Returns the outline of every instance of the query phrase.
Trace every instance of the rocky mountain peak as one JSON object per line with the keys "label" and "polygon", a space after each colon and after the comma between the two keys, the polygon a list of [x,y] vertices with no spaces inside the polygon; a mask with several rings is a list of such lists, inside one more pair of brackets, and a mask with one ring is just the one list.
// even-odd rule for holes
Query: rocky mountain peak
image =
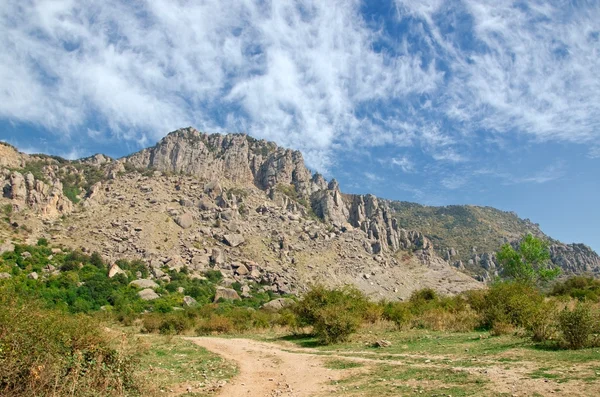
{"label": "rocky mountain peak", "polygon": [[[247,231],[271,233],[265,241],[276,241],[278,260],[285,264],[291,240],[299,236],[301,242],[313,241],[316,247],[324,241],[339,241],[338,250],[353,249],[353,253],[341,255],[348,260],[371,258],[376,262],[395,263],[400,251],[426,265],[443,269],[453,267],[487,281],[500,272],[494,253],[503,243],[517,241],[525,232],[547,238],[533,222],[519,218],[514,214],[487,207],[467,206],[428,207],[413,203],[385,200],[370,194],[363,195],[343,194],[336,180],[327,181],[323,176],[308,170],[299,151],[278,147],[275,143],[256,139],[244,134],[207,134],[190,127],[171,132],[154,146],[118,160],[99,154],[74,162],[50,156],[21,154],[9,145],[0,144],[0,180],[3,184],[3,197],[17,212],[30,207],[44,218],[56,218],[79,211],[102,212],[107,203],[115,210],[123,209],[123,216],[141,215],[139,194],[149,200],[143,210],[153,210],[159,201],[155,193],[163,183],[175,189],[164,193],[163,211],[183,230],[195,230],[194,224],[202,219],[206,226],[230,221],[229,232]],[[569,273],[600,272],[600,257],[588,247],[580,244],[563,244],[550,239],[552,261]],[[123,189],[130,191],[129,182],[138,184],[127,208],[121,208],[126,201]],[[131,235],[109,236],[124,246]],[[152,256],[151,249],[140,243],[134,250]],[[273,230],[251,222],[263,222],[271,218]],[[127,233],[135,233],[140,227],[128,226]],[[225,238],[219,234],[210,234],[219,241]],[[245,198],[253,195],[252,204]],[[84,213],[75,216],[84,220]],[[149,244],[154,248],[158,241]]]}

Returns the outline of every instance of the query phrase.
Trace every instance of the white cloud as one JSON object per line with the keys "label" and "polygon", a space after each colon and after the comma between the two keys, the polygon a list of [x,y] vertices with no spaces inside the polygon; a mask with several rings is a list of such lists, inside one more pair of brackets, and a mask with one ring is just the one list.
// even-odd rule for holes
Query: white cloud
{"label": "white cloud", "polygon": [[[535,139],[587,143],[599,140],[600,130],[600,7],[590,4],[580,8],[568,2],[556,4],[536,0],[521,4],[471,0],[449,2],[396,0],[397,18],[410,20],[408,31],[387,35],[385,29],[360,16],[361,1],[282,0],[267,2],[256,0],[206,0],[198,3],[184,0],[121,1],[61,0],[5,0],[0,8],[0,75],[11,77],[0,79],[0,119],[36,123],[64,136],[65,145],[75,133],[105,143],[112,140],[138,146],[151,144],[172,129],[191,125],[208,132],[241,131],[302,150],[309,165],[325,173],[333,161],[333,150],[358,150],[371,146],[416,147],[432,159],[443,163],[470,162],[482,130],[493,136],[489,141],[519,132]],[[411,173],[411,164],[396,165]]]}
{"label": "white cloud", "polygon": [[[0,82],[0,117],[35,123],[69,136],[90,121],[106,126],[112,137],[145,144],[180,126],[194,125],[208,131],[240,130],[303,150],[310,164],[322,170],[328,166],[331,147],[337,141],[352,145],[366,135],[377,136],[382,129],[355,113],[362,103],[433,91],[443,75],[432,64],[424,68],[419,57],[396,57],[375,51],[372,45],[379,33],[368,28],[360,16],[358,1],[301,1],[283,0],[270,3],[248,0],[242,2],[210,0],[200,3],[159,0],[131,3],[109,0],[100,5],[91,1],[11,1],[5,2],[0,12],[0,50],[5,56],[0,59],[0,74],[13,77]],[[90,137],[101,138],[92,132]]]}
{"label": "white cloud", "polygon": [[374,182],[381,182],[385,179],[384,178],[373,173],[367,172],[366,172],[363,174],[369,181]]}
{"label": "white cloud", "polygon": [[[600,132],[600,79],[596,71],[600,69],[600,7],[592,3],[586,5],[564,2],[529,1],[525,3],[505,2],[492,2],[485,0],[465,0],[461,2],[417,2],[397,0],[400,18],[410,15],[418,17],[431,33],[430,50],[449,65],[451,78],[438,106],[451,119],[465,123],[469,130],[485,129],[503,133],[517,132],[532,135],[535,139],[585,143],[597,140]],[[447,26],[455,27],[454,32],[447,30]],[[472,28],[464,28],[472,20]],[[456,15],[462,18],[460,22],[454,19]],[[465,45],[462,40],[472,41]]]}
{"label": "white cloud", "polygon": [[415,171],[415,167],[413,162],[406,156],[402,156],[400,157],[392,158],[391,163],[396,166],[400,167],[401,170],[405,173],[411,173]]}

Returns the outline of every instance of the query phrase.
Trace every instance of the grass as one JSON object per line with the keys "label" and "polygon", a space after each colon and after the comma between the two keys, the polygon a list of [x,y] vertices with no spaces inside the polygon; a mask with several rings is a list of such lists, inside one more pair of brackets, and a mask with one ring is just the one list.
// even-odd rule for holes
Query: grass
{"label": "grass", "polygon": [[335,369],[339,370],[346,369],[361,367],[364,365],[360,363],[347,360],[337,359],[333,359],[325,362],[325,367],[329,369]]}
{"label": "grass", "polygon": [[[483,395],[490,396],[503,395],[496,392],[496,382],[504,382],[501,378],[492,381],[488,373],[509,373],[522,381],[531,382],[535,385],[555,385],[559,388],[568,387],[587,395],[600,386],[600,368],[598,364],[600,348],[590,348],[576,351],[560,350],[547,345],[534,343],[514,335],[490,336],[488,332],[474,332],[456,333],[421,330],[397,331],[384,324],[364,327],[346,343],[323,346],[314,337],[302,335],[263,335],[257,338],[273,342],[287,344],[292,343],[301,348],[310,349],[311,353],[324,356],[326,368],[338,370],[351,369],[357,364],[363,367],[335,384],[340,395],[381,396],[410,395],[415,394],[427,396],[470,396]],[[373,342],[381,339],[389,340],[393,345],[386,348],[373,347]],[[531,391],[529,395],[545,395],[543,389]],[[362,359],[360,363],[355,362],[357,358]]]}
{"label": "grass", "polygon": [[141,338],[141,342],[145,347],[140,357],[138,378],[148,380],[142,394],[146,396],[182,394],[193,396],[206,396],[213,395],[218,388],[219,383],[227,381],[237,373],[237,368],[233,365],[194,343],[177,337],[170,337],[155,335],[148,335]]}

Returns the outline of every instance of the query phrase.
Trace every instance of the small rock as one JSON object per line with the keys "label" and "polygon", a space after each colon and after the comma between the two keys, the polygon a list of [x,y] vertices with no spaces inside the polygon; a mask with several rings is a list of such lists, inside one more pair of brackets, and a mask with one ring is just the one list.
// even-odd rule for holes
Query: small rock
{"label": "small rock", "polygon": [[245,241],[244,237],[240,234],[228,234],[223,236],[224,242],[230,246],[232,247],[236,247],[244,243]]}
{"label": "small rock", "polygon": [[193,226],[193,218],[191,214],[189,213],[185,213],[181,215],[180,215],[175,218],[175,223],[184,229],[187,229]]}
{"label": "small rock", "polygon": [[215,302],[219,301],[221,299],[235,300],[239,300],[241,299],[237,292],[234,289],[221,287],[217,287],[215,296],[214,301]]}
{"label": "small rock", "polygon": [[125,272],[115,263],[109,267],[108,274],[108,278],[112,278],[118,274],[125,274]]}
{"label": "small rock", "polygon": [[132,285],[138,288],[145,288],[154,289],[159,287],[159,285],[155,282],[151,280],[147,279],[140,279],[132,281],[128,285]]}
{"label": "small rock", "polygon": [[389,341],[385,340],[382,339],[375,342],[374,345],[375,347],[384,348],[390,347],[393,344]]}
{"label": "small rock", "polygon": [[148,300],[153,300],[159,298],[159,296],[156,292],[149,288],[147,288],[138,292],[139,297],[143,300],[150,301]]}
{"label": "small rock", "polygon": [[197,305],[198,303],[193,297],[189,296],[184,296],[183,301],[184,308],[185,307],[192,307]]}

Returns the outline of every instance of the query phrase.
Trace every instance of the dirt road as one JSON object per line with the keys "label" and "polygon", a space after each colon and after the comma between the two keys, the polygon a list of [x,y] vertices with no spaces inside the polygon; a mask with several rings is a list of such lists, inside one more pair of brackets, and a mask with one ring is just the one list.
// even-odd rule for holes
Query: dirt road
{"label": "dirt road", "polygon": [[260,342],[246,339],[211,338],[188,338],[193,342],[227,359],[237,363],[239,370],[239,375],[223,388],[220,395],[224,396],[271,397],[277,396],[292,397],[331,395],[336,390],[332,382],[348,374],[344,371],[332,371],[324,367],[323,363],[326,357],[313,354],[295,353],[286,352],[278,345]]}

